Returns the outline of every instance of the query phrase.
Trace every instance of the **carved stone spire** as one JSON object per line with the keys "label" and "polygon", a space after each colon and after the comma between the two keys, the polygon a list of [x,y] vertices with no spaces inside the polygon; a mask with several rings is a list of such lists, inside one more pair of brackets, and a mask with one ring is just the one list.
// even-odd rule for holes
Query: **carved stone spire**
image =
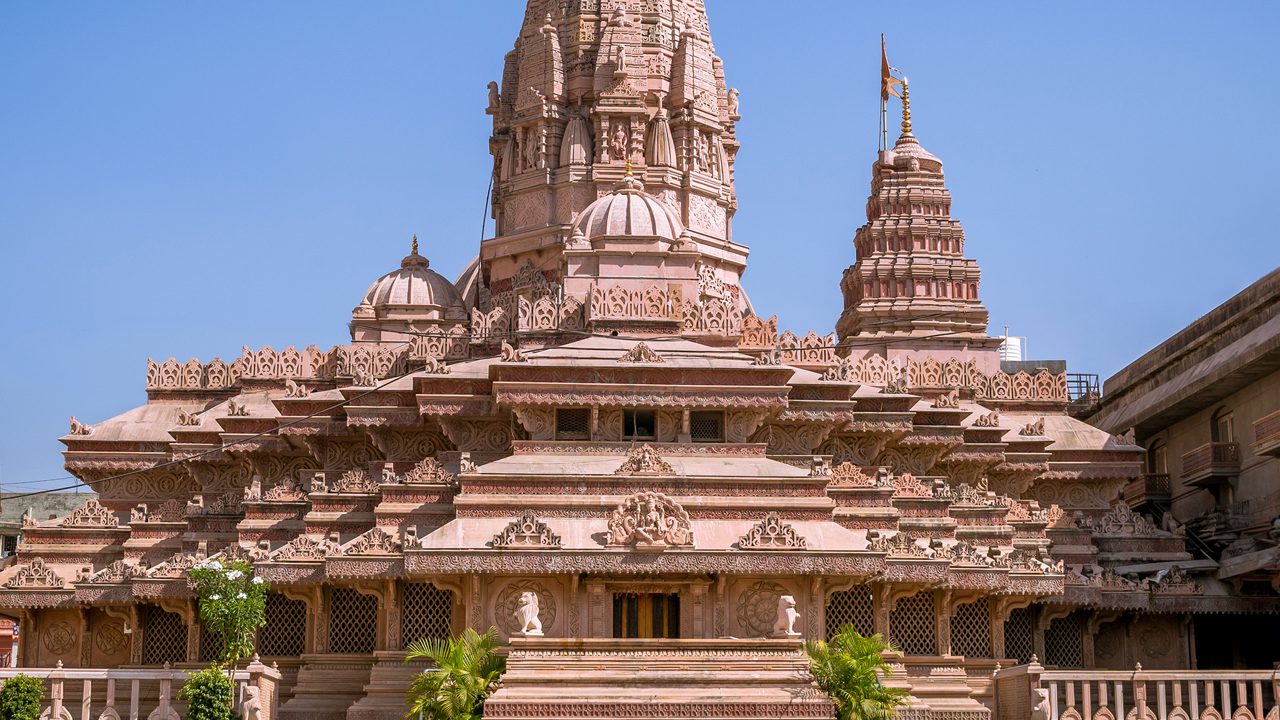
{"label": "carved stone spire", "polygon": [[[628,162],[649,194],[672,212],[688,239],[681,251],[704,255],[703,262],[728,284],[736,301],[748,250],[732,242],[732,218],[737,206],[732,171],[738,147],[735,131],[738,102],[725,85],[723,63],[715,56],[703,0],[666,0],[659,2],[528,0],[523,27],[506,61],[500,86],[490,86],[488,110],[495,122],[490,145],[497,174],[492,198],[495,236],[485,241],[484,255],[458,282],[468,304],[483,314],[482,323],[500,307],[507,318],[520,318],[521,302],[532,306],[540,299],[516,286],[531,271],[542,275],[551,295],[587,305],[588,295],[562,285],[575,271],[563,248],[582,249],[572,238],[574,223],[591,204],[623,178]],[[651,258],[634,259],[649,284],[665,287],[682,278],[653,268]],[[682,309],[674,302],[668,316],[680,325]],[[615,284],[611,278],[598,278],[602,291]],[[732,311],[740,314],[750,306],[743,298]],[[627,292],[645,292],[647,287],[626,287]],[[636,277],[629,266],[620,277]]]}
{"label": "carved stone spire", "polygon": [[[988,313],[978,296],[980,272],[977,262],[964,256],[965,235],[959,222],[951,217],[951,196],[945,184],[941,160],[923,148],[912,133],[909,88],[903,83],[902,133],[893,148],[882,152],[872,167],[871,194],[867,203],[867,223],[857,231],[854,242],[857,261],[845,271],[841,284],[845,308],[836,328],[842,342],[857,337],[860,346],[867,340],[894,339],[894,353],[943,348],[980,352],[984,356],[995,352],[999,340],[987,336]],[[988,360],[999,363],[994,355]]]}

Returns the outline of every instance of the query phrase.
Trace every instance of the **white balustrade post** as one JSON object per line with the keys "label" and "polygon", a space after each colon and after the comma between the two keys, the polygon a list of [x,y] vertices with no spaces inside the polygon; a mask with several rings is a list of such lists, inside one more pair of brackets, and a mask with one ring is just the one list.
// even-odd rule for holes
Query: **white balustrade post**
{"label": "white balustrade post", "polygon": [[90,720],[90,710],[92,695],[92,681],[89,679],[85,679],[82,684],[81,716],[81,720]]}
{"label": "white balustrade post", "polygon": [[63,706],[64,690],[64,682],[65,674],[63,670],[63,665],[61,659],[56,663],[56,668],[48,674],[47,678],[50,683],[50,692],[51,704],[50,717],[54,720],[59,720]]}
{"label": "white balustrade post", "polygon": [[160,678],[159,701],[159,716],[160,720],[167,720],[169,715],[170,707],[171,677],[170,665],[167,661],[164,668],[166,673]]}
{"label": "white balustrade post", "polygon": [[1142,667],[1140,663],[1136,663],[1133,679],[1133,693],[1137,720],[1145,720],[1146,715],[1147,697],[1147,691],[1145,675],[1142,674]]}

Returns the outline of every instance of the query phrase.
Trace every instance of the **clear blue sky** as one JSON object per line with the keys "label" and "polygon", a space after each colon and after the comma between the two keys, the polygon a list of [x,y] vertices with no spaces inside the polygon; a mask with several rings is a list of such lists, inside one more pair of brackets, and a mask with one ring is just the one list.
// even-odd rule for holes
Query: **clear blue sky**
{"label": "clear blue sky", "polygon": [[[498,77],[523,15],[523,0],[469,2],[51,2],[0,0],[0,243],[3,247],[0,484],[62,477],[59,437],[70,414],[94,423],[144,402],[145,358],[236,357],[241,346],[343,343],[350,311],[372,279],[395,267],[415,231],[435,268],[453,277],[477,251],[489,163],[485,83]],[[916,136],[944,161],[970,255],[980,261],[992,330],[1028,336],[1032,356],[1067,359],[1072,370],[1108,375],[1280,263],[1274,216],[1277,143],[1280,3],[1129,2],[1007,3],[708,0],[713,34],[731,84],[742,92],[736,238],[753,248],[745,283],[759,312],[779,315],[785,328],[831,330],[840,311],[839,274],[853,260],[852,234],[860,226],[876,147],[879,32],[888,33],[891,60],[911,75]]]}

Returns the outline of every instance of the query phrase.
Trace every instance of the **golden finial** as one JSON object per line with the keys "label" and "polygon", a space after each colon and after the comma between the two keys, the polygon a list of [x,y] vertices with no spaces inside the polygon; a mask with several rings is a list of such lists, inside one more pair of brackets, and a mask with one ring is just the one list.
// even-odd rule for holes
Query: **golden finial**
{"label": "golden finial", "polygon": [[902,121],[901,126],[903,136],[912,136],[909,95],[909,83],[904,76],[902,83]]}
{"label": "golden finial", "polygon": [[419,255],[419,250],[418,239],[415,233],[412,238],[411,255]]}
{"label": "golden finial", "polygon": [[632,177],[632,162],[628,159],[625,165],[625,176],[629,178]]}

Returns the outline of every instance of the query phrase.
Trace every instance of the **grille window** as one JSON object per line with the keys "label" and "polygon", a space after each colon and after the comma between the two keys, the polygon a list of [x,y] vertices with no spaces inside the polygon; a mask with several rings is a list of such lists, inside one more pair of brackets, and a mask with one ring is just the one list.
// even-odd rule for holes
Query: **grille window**
{"label": "grille window", "polygon": [[720,411],[692,411],[690,415],[690,437],[693,442],[699,443],[723,442],[724,434],[724,413]]}
{"label": "grille window", "polygon": [[1033,652],[1032,608],[1020,608],[1012,611],[1005,623],[1005,650],[1004,655],[1008,658],[1014,658],[1021,664],[1028,663]]}
{"label": "grille window", "polygon": [[623,410],[623,422],[622,437],[626,439],[647,440],[653,440],[656,436],[656,419],[654,410],[635,410]]}
{"label": "grille window", "polygon": [[951,626],[952,654],[973,658],[992,658],[990,631],[990,615],[988,599],[984,597],[975,602],[956,606],[950,622]]}
{"label": "grille window", "polygon": [[1074,668],[1080,667],[1082,659],[1082,636],[1085,629],[1081,612],[1074,612],[1067,616],[1052,620],[1044,632],[1045,655],[1045,665]]}
{"label": "grille window", "polygon": [[420,639],[444,639],[451,635],[452,623],[453,591],[440,589],[429,583],[409,583],[404,586],[403,598],[402,635],[403,641],[406,645]]}
{"label": "grille window", "polygon": [[186,658],[187,627],[181,616],[154,606],[146,606],[143,615],[144,628],[143,637],[143,652],[142,663],[148,665],[161,665],[167,662],[173,663],[184,662]]}
{"label": "grille window", "polygon": [[589,426],[590,422],[590,410],[583,408],[562,408],[556,410],[556,440],[588,440],[590,436]]}
{"label": "grille window", "polygon": [[826,633],[828,641],[845,625],[852,624],[857,632],[867,638],[874,634],[873,598],[869,589],[865,586],[857,586],[850,589],[831,593],[828,598],[826,608]]}
{"label": "grille window", "polygon": [[264,656],[296,656],[304,653],[307,628],[307,608],[303,601],[290,599],[274,592],[267,595],[265,607],[266,624],[260,629],[258,641],[259,652]]}
{"label": "grille window", "polygon": [[364,595],[351,588],[333,588],[331,592],[330,643],[330,651],[334,653],[359,654],[374,652],[376,644],[378,602],[375,597]]}
{"label": "grille window", "polygon": [[932,591],[921,591],[913,595],[899,599],[890,615],[890,635],[895,644],[899,646],[906,655],[933,655],[937,654],[935,628],[934,599]]}

